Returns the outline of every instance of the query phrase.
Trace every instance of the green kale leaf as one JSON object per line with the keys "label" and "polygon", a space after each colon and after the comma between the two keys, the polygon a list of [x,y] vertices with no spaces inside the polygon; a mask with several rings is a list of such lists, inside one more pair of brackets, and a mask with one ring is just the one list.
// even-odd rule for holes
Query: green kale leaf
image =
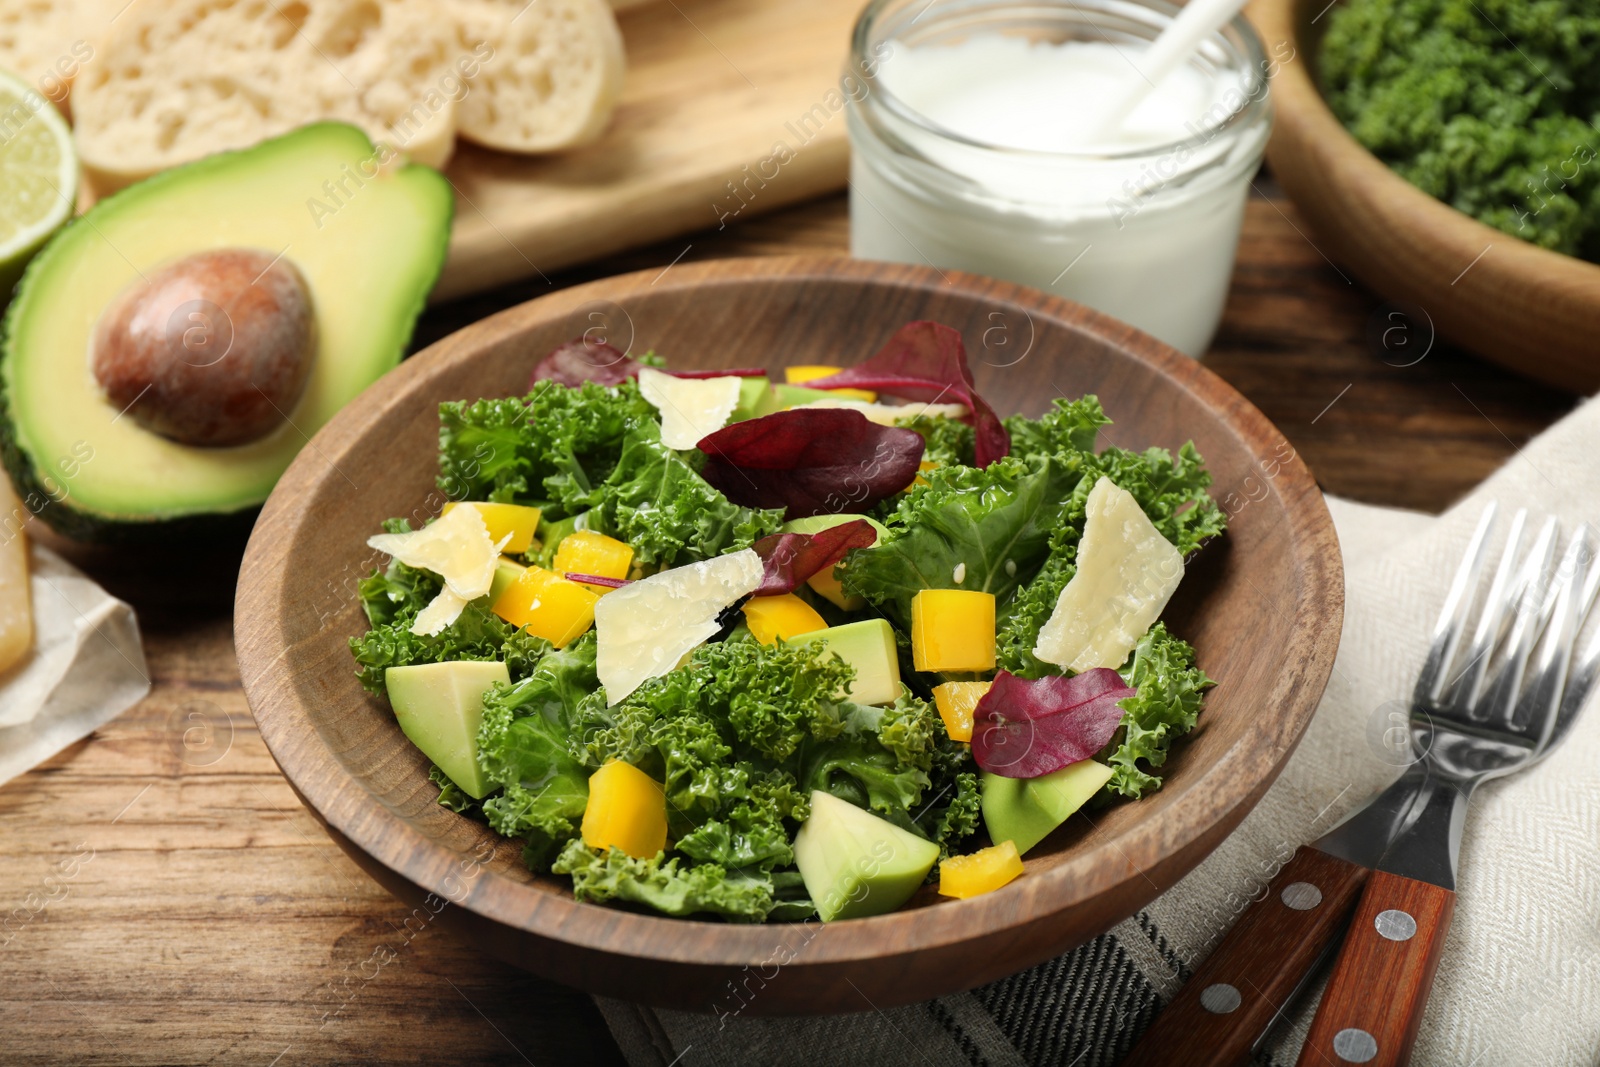
{"label": "green kale leaf", "polygon": [[911,601],[923,589],[960,589],[991,592],[1001,604],[1036,572],[1044,560],[1064,502],[1082,475],[1047,455],[1030,460],[1011,456],[982,469],[962,466],[944,467],[926,472],[927,485],[916,487],[901,500],[889,523],[892,536],[875,547],[851,552],[840,572],[845,591],[865,596],[902,629],[909,628]]}
{"label": "green kale leaf", "polygon": [[706,862],[684,866],[678,857],[667,859],[664,853],[648,859],[635,859],[614,848],[603,852],[587,848],[580,839],[574,839],[563,849],[551,870],[572,876],[575,898],[595,903],[626,903],[642,906],[670,916],[714,914],[736,922],[762,922],[774,908],[774,883],[769,877],[731,873],[718,864]]}
{"label": "green kale leaf", "polygon": [[1137,689],[1137,694],[1120,702],[1125,714],[1122,726],[1108,747],[1110,755],[1106,758],[1114,772],[1104,791],[1136,798],[1160,786],[1161,780],[1137,765],[1142,759],[1147,767],[1158,768],[1164,764],[1171,740],[1192,730],[1201,709],[1203,691],[1214,684],[1196,665],[1193,647],[1168,632],[1164,623],[1157,622],[1141,640],[1119,672],[1127,684]]}

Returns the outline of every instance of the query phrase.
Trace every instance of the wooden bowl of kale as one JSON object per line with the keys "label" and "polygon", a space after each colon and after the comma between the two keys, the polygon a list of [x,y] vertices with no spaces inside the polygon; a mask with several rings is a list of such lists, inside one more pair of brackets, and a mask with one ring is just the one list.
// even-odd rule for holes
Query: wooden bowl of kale
{"label": "wooden bowl of kale", "polygon": [[1255,0],[1249,13],[1275,60],[1273,87],[1279,118],[1267,153],[1273,172],[1305,218],[1318,249],[1395,304],[1394,329],[1373,331],[1388,360],[1420,360],[1435,334],[1529,377],[1585,394],[1600,387],[1600,158],[1600,9],[1587,0],[1304,0]]}

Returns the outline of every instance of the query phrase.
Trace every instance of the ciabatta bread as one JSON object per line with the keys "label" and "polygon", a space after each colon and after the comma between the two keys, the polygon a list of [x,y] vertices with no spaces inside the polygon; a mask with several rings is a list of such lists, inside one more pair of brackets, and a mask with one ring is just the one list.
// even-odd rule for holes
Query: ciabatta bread
{"label": "ciabatta bread", "polygon": [[597,138],[608,123],[622,89],[624,62],[622,39],[607,0],[456,0],[449,5],[458,23],[458,51],[475,50],[482,58],[459,105],[458,127],[462,137],[491,148],[520,153],[548,152],[584,144]]}
{"label": "ciabatta bread", "polygon": [[222,150],[244,147],[315,120],[347,120],[420,162],[442,167],[453,150],[459,82],[455,75],[456,28],[432,0],[133,0],[96,45],[98,53],[73,86],[72,108],[79,153],[91,182],[101,194],[172,166]]}

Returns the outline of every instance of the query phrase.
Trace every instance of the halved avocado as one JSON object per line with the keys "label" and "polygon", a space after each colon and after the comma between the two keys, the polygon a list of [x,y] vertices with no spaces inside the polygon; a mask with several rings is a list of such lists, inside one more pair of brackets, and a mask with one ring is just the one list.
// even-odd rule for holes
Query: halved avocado
{"label": "halved avocado", "polygon": [[[6,315],[0,350],[0,453],[21,497],[55,529],[74,538],[111,541],[142,540],[213,528],[218,517],[246,521],[308,438],[347,402],[399,362],[446,254],[453,204],[451,186],[438,172],[416,164],[394,165],[357,127],[321,122],[247,149],[213,156],[159,175],[102,201],[59,233],[29,265]],[[257,440],[229,447],[190,446],[154,433],[110,403],[90,369],[91,341],[103,311],[136,280],[195,253],[225,248],[259,249],[290,262],[305,280],[313,307],[316,349],[305,389],[282,423]]]}

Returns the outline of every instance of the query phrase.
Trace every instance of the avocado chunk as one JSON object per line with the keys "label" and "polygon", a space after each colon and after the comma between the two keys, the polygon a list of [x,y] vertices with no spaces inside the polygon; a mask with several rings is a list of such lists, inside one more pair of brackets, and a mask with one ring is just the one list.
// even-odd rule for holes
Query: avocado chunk
{"label": "avocado chunk", "polygon": [[756,417],[757,410],[768,390],[769,380],[765,377],[754,376],[741,379],[739,400],[729,419],[729,423],[743,421]]}
{"label": "avocado chunk", "polygon": [[940,855],[938,846],[824,791],[812,791],[810,815],[798,831],[794,844],[796,862],[808,892],[823,921],[871,916],[893,911],[908,900],[925,879]]}
{"label": "avocado chunk", "polygon": [[986,828],[993,843],[1011,840],[1021,854],[1034,847],[1100,790],[1112,776],[1111,768],[1092,759],[1086,759],[1033,779],[1013,779],[983,771],[980,784],[980,804]]}
{"label": "avocado chunk", "polygon": [[496,569],[488,595],[488,602],[492,605],[497,601],[504,590],[517,581],[528,568],[523,565],[503,556],[497,560]]}
{"label": "avocado chunk", "polygon": [[760,417],[817,400],[830,399],[839,399],[838,394],[827,391],[786,383],[771,383],[770,388],[763,393],[755,408],[756,417]]}
{"label": "avocado chunk", "polygon": [[902,691],[896,643],[892,627],[885,619],[875,618],[815,631],[793,638],[791,644],[811,643],[824,644],[827,652],[835,653],[855,669],[855,677],[847,694],[840,694],[859,704],[887,704],[897,700]]}
{"label": "avocado chunk", "polygon": [[[352,125],[320,122],[244,150],[221,153],[163,173],[103,200],[57,234],[31,262],[9,308],[0,356],[0,452],[22,498],[49,524],[68,536],[101,541],[164,540],[186,533],[201,535],[247,520],[306,441],[349,400],[398,363],[444,259],[453,207],[452,189],[439,173],[419,165],[377,166],[393,156]],[[167,268],[219,250],[253,250],[304,282],[312,315],[309,371],[288,406],[254,439],[218,448],[226,433],[208,443],[183,443],[125,416],[87,365],[101,324],[122,297]],[[144,317],[184,352],[178,356],[191,370],[232,368],[220,350],[257,331],[242,304],[234,312],[196,296],[170,310],[150,304]],[[330,187],[339,192],[335,211],[308,211],[308,197],[327,207]]]}
{"label": "avocado chunk", "polygon": [[485,694],[496,684],[510,685],[507,664],[491,661],[448,661],[388,668],[385,673],[386,691],[401,729],[412,743],[435,763],[457,786],[476,799],[482,799],[494,788],[479,764],[477,739]]}
{"label": "avocado chunk", "polygon": [[[788,533],[815,534],[839,525],[859,519],[865,519],[873,529],[880,541],[888,537],[888,530],[876,520],[863,516],[845,514],[841,515],[821,515],[792,520],[785,523],[779,532]],[[812,576],[807,583],[815,592],[845,611],[859,611],[867,605],[864,597],[846,594],[834,572],[835,568],[830,568]]]}

